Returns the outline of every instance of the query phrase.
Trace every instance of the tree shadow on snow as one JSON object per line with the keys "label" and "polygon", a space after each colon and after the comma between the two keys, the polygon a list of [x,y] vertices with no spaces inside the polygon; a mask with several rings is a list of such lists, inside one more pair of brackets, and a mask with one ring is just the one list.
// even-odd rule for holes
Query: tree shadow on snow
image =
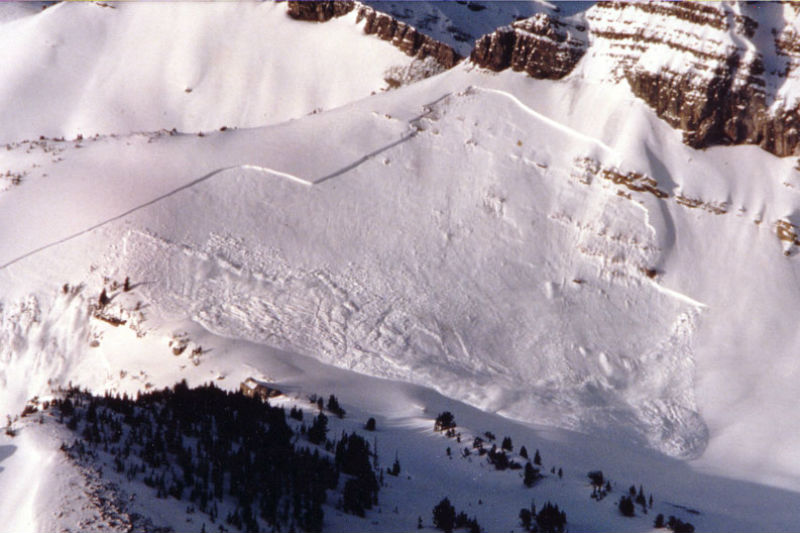
{"label": "tree shadow on snow", "polygon": [[[6,459],[15,453],[17,447],[13,445],[0,445],[0,464]],[[0,465],[0,473],[5,469]]]}

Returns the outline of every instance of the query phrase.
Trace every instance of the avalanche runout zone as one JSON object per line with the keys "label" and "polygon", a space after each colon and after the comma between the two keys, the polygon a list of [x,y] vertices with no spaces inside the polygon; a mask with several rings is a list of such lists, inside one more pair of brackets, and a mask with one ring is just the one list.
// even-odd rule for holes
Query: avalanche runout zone
{"label": "avalanche runout zone", "polygon": [[[366,293],[366,289],[353,278],[335,282],[332,274],[323,270],[306,271],[292,267],[277,257],[242,257],[232,248],[237,244],[214,234],[203,251],[170,243],[150,234],[132,232],[127,235],[124,247],[128,254],[148,258],[153,280],[159,278],[158,289],[145,289],[158,304],[166,309],[189,309],[192,318],[213,332],[313,354],[328,362],[347,363],[349,368],[364,372],[411,377],[411,370],[397,363],[416,350],[422,354],[431,349],[447,356],[448,361],[467,367],[494,374],[499,371],[467,352],[457,335],[452,338],[435,321],[424,323],[402,311],[402,302],[387,301]],[[269,263],[270,272],[253,271],[243,265]],[[422,345],[415,346],[414,338],[423,339]]]}
{"label": "avalanche runout zone", "polygon": [[[245,265],[264,264],[264,258],[241,258],[231,247],[232,243],[215,235],[203,250],[166,242],[158,237],[134,231],[127,235],[124,248],[148,269],[136,275],[148,279],[159,279],[158,285],[141,289],[158,307],[178,313],[187,309],[190,317],[212,333],[232,338],[240,338],[314,356],[326,362],[368,374],[425,383],[456,397],[463,397],[488,408],[492,399],[470,390],[474,383],[504,389],[498,402],[513,402],[503,410],[512,416],[519,416],[512,405],[529,403],[549,389],[524,392],[527,387],[513,379],[499,363],[488,361],[471,353],[458,330],[448,325],[445,317],[415,315],[402,297],[378,295],[354,278],[347,278],[324,270],[306,271],[289,265],[277,257],[268,258],[269,271],[255,271]],[[649,444],[674,456],[698,456],[705,447],[709,433],[697,412],[691,394],[694,365],[690,346],[699,311],[688,305],[676,318],[669,336],[635,359],[618,354],[598,353],[597,375],[582,382],[579,402],[572,406],[580,411],[596,402],[604,408],[585,411],[577,426],[601,428],[607,421],[609,407],[619,422],[632,416],[645,427]],[[616,388],[625,402],[614,407],[604,388]],[[453,376],[461,376],[462,386],[453,384]],[[661,391],[658,398],[651,397],[652,389]]]}

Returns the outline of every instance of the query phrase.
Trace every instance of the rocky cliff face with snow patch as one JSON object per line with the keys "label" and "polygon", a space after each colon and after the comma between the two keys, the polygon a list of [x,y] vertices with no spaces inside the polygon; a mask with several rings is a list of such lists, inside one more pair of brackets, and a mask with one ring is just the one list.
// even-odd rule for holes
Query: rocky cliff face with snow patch
{"label": "rocky cliff face with snow patch", "polygon": [[571,72],[586,50],[586,40],[582,37],[586,27],[578,25],[569,25],[544,13],[539,13],[531,18],[513,23],[479,39],[470,57],[472,61],[480,66],[496,71],[511,68],[516,71],[523,71],[536,78],[549,79],[560,79]]}
{"label": "rocky cliff face with snow patch", "polygon": [[683,131],[685,143],[696,148],[722,144],[754,144],[779,156],[795,155],[800,149],[800,107],[795,80],[800,74],[800,35],[796,26],[797,10],[788,5],[772,4],[755,6],[742,3],[646,2],[599,2],[582,16],[559,20],[544,14],[514,23],[480,39],[471,56],[472,61],[482,67],[497,71],[509,68],[526,72],[535,78],[558,79],[572,72],[585,52],[589,58],[581,73],[585,76],[628,85],[633,93],[644,101],[668,124]]}
{"label": "rocky cliff face with snow patch", "polygon": [[364,21],[364,33],[369,34],[374,34],[384,40],[388,41],[408,55],[420,59],[432,57],[444,68],[450,68],[462,59],[451,47],[432,38],[420,32],[413,27],[386,14],[375,10],[368,6],[359,6],[357,22]]}
{"label": "rocky cliff face with snow patch", "polygon": [[[784,17],[765,17],[766,10],[758,12],[752,7],[740,5],[665,2],[649,4],[618,2],[601,2],[586,15],[594,45],[616,62],[614,74],[626,80],[634,94],[642,99],[671,125],[684,131],[685,142],[694,148],[720,144],[755,144],[779,156],[795,154],[800,146],[800,137],[797,132],[796,103],[777,101],[780,87],[792,74],[787,61],[792,53],[791,40],[783,44],[781,38],[789,27]],[[772,18],[775,22],[757,22]]]}

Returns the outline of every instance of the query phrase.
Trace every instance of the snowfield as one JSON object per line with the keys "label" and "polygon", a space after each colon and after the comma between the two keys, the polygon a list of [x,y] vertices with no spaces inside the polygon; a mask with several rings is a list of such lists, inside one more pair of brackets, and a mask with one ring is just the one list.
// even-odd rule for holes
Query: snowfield
{"label": "snowfield", "polygon": [[[250,127],[276,123],[335,107],[386,88],[384,78],[389,67],[408,66],[412,59],[380,40],[366,38],[355,21],[356,12],[322,25],[294,21],[286,15],[286,6],[276,2],[214,3],[203,9],[184,3],[133,5],[103,2],[80,5],[56,4],[35,16],[21,17],[4,24],[0,45],[4,74],[0,86],[3,122],[0,142],[32,138],[154,131],[162,128],[193,132],[228,127]],[[337,47],[325,46],[335,39]],[[10,18],[16,12],[6,7]]]}
{"label": "snowfield", "polygon": [[[44,400],[69,382],[99,392],[132,393],[185,380],[235,389],[249,375],[275,383],[290,393],[279,401],[294,406],[310,393],[337,394],[349,412],[341,427],[358,430],[368,416],[377,416],[382,460],[391,465],[396,450],[407,472],[381,492],[382,510],[362,520],[327,509],[326,530],[378,531],[412,529],[445,494],[489,531],[519,528],[518,509],[550,500],[565,508],[572,531],[648,531],[657,512],[689,519],[700,531],[793,531],[800,525],[800,416],[797,412],[798,247],[779,238],[781,221],[800,225],[800,171],[794,158],[779,159],[755,147],[691,149],[624,86],[610,83],[588,54],[575,73],[560,81],[534,80],[516,72],[488,73],[465,63],[431,78],[386,93],[385,71],[413,61],[388,43],[362,34],[353,14],[321,24],[292,21],[281,3],[59,5],[35,13],[9,7],[1,11],[0,144],[0,415],[17,415],[34,395]],[[0,521],[8,531],[100,526],[86,475],[57,450],[66,432],[51,420],[17,422],[18,437],[0,437]],[[458,445],[431,431],[435,415],[451,409],[466,435],[494,431],[542,452],[546,468],[564,466],[565,476],[526,490],[515,472],[497,472],[458,455]],[[585,473],[600,468],[616,483],[614,496],[639,483],[656,496],[656,509],[634,520],[621,517],[612,498],[595,502]],[[178,530],[190,528],[182,503],[158,501],[137,485],[137,511]],[[96,304],[103,288],[112,299],[102,310]]]}

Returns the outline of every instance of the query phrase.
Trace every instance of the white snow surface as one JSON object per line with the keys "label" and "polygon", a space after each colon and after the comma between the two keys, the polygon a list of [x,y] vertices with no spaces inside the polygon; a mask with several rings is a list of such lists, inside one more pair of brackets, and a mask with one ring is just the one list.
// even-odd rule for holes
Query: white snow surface
{"label": "white snow surface", "polygon": [[[295,21],[286,14],[286,4],[274,2],[217,2],[205,4],[190,2],[148,2],[80,3],[63,2],[30,16],[19,17],[4,23],[0,35],[0,61],[4,71],[0,85],[1,142],[16,141],[44,136],[53,137],[174,129],[193,132],[228,127],[249,127],[280,122],[346,103],[386,88],[384,76],[389,67],[406,66],[413,60],[391,45],[376,38],[364,38],[362,27],[355,24],[356,12],[323,24]],[[21,11],[4,5],[2,14]]]}
{"label": "white snow surface", "polygon": [[[60,5],[4,22],[1,75],[0,175],[0,415],[18,413],[28,399],[70,382],[99,391],[132,392],[185,379],[236,388],[246,376],[268,378],[301,394],[319,392],[340,394],[349,412],[378,415],[416,471],[414,483],[388,492],[403,510],[357,522],[331,517],[331,529],[390,530],[409,528],[446,493],[465,507],[487,486],[478,520],[489,530],[518,527],[515,514],[531,500],[555,499],[567,508],[572,530],[647,530],[652,520],[627,521],[588,498],[585,471],[600,467],[621,484],[644,483],[666,502],[701,509],[702,515],[683,515],[704,530],[796,530],[800,485],[800,415],[796,414],[798,250],[776,237],[776,221],[800,222],[800,174],[793,159],[779,159],[751,146],[692,150],[625,87],[591,77],[593,58],[587,54],[576,74],[561,81],[537,81],[517,73],[491,74],[466,65],[395,91],[379,94],[384,68],[409,59],[386,43],[364,35],[348,16],[322,25],[296,22],[273,4],[119,4]],[[56,450],[61,438],[47,425],[27,424],[17,437],[0,440],[0,493],[16,495],[0,501],[1,523],[39,531],[64,522],[42,510],[46,500],[63,496],[80,477]],[[521,491],[520,482],[460,461],[454,470],[441,455],[447,444],[428,432],[436,412],[451,408],[465,429],[520,435],[569,472],[564,486],[551,483],[538,494]],[[649,176],[665,199],[604,178],[600,168]],[[89,312],[104,286],[113,298],[106,312],[128,322],[115,328]],[[201,355],[173,357],[169,343],[182,339]],[[135,288],[126,294],[110,286],[127,276]],[[26,141],[81,132],[84,139]],[[694,209],[675,201],[678,196],[703,202]],[[318,106],[328,110],[297,119]],[[224,124],[240,128],[209,132]]]}

